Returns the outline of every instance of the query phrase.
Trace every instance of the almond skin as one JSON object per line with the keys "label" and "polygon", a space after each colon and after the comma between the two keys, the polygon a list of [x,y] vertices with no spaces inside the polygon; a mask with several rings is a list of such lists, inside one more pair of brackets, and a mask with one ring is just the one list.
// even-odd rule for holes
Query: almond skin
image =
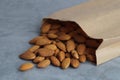
{"label": "almond skin", "polygon": [[68,40],[66,44],[67,51],[69,52],[75,49],[75,44],[73,40]]}
{"label": "almond skin", "polygon": [[54,51],[54,56],[57,56],[60,51],[58,48]]}
{"label": "almond skin", "polygon": [[72,57],[76,59],[79,59],[79,56],[76,50],[72,50],[71,53]]}
{"label": "almond skin", "polygon": [[33,52],[27,51],[24,53],[23,53],[20,55],[18,56],[22,59],[29,60],[31,60],[35,59],[36,56]]}
{"label": "almond skin", "polygon": [[58,36],[59,41],[60,40],[64,40],[62,41],[67,40],[71,39],[71,36],[67,34],[65,34]]}
{"label": "almond skin", "polygon": [[38,45],[43,45],[50,44],[52,41],[47,38],[43,36],[38,39],[37,40],[35,44]]}
{"label": "almond skin", "polygon": [[86,56],[85,55],[81,55],[80,57],[79,55],[79,61],[83,63],[84,62],[86,61]]}
{"label": "almond skin", "polygon": [[79,55],[83,55],[85,52],[86,47],[85,44],[79,44],[77,47],[77,51]]}
{"label": "almond skin", "polygon": [[55,56],[51,56],[50,58],[51,62],[54,66],[60,66],[60,62]]}
{"label": "almond skin", "polygon": [[42,37],[40,36],[38,36],[29,41],[30,44],[35,44],[38,39]]}
{"label": "almond skin", "polygon": [[50,49],[44,48],[40,48],[38,52],[40,56],[44,57],[51,56],[54,54],[54,51]]}
{"label": "almond skin", "polygon": [[64,43],[60,41],[56,43],[57,47],[63,51],[66,52],[66,47]]}
{"label": "almond skin", "polygon": [[51,49],[52,50],[56,50],[57,48],[55,44],[48,44],[50,45],[45,45],[44,48]]}
{"label": "almond skin", "polygon": [[36,45],[32,46],[32,47],[27,50],[33,52],[34,52],[38,49],[39,49],[40,46]]}
{"label": "almond skin", "polygon": [[39,68],[45,68],[49,66],[50,65],[50,61],[51,60],[47,59],[42,61],[37,65],[38,67]]}
{"label": "almond skin", "polygon": [[54,39],[58,37],[59,36],[53,33],[50,33],[46,36],[48,36],[48,38]]}
{"label": "almond skin", "polygon": [[28,62],[23,64],[22,64],[19,69],[21,71],[25,71],[33,68],[34,66],[32,63]]}
{"label": "almond skin", "polygon": [[43,33],[47,33],[50,29],[51,28],[51,24],[47,23],[44,23],[41,28],[41,32]]}
{"label": "almond skin", "polygon": [[38,63],[44,60],[46,58],[44,57],[39,56],[37,57],[33,60],[34,63]]}
{"label": "almond skin", "polygon": [[66,58],[62,61],[61,66],[61,68],[64,69],[68,68],[70,64],[70,58]]}
{"label": "almond skin", "polygon": [[80,64],[80,62],[76,59],[71,59],[71,66],[74,68],[78,68]]}
{"label": "almond skin", "polygon": [[62,51],[61,50],[58,54],[58,56],[57,56],[61,63],[65,58],[65,53]]}

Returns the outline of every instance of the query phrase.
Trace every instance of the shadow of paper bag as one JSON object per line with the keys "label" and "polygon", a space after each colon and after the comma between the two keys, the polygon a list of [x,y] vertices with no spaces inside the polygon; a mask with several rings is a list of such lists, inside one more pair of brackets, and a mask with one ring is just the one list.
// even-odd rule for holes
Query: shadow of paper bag
{"label": "shadow of paper bag", "polygon": [[96,64],[98,65],[105,62],[110,60],[116,57],[120,56],[120,0],[114,0],[116,1],[110,0],[90,0],[88,1],[83,3],[79,5],[56,12],[49,16],[48,16],[49,18],[58,19],[66,21],[66,20],[73,21],[74,21],[80,25],[81,27],[90,37],[98,39],[101,38],[103,39],[103,41],[102,43],[96,51],[96,57],[97,59]]}

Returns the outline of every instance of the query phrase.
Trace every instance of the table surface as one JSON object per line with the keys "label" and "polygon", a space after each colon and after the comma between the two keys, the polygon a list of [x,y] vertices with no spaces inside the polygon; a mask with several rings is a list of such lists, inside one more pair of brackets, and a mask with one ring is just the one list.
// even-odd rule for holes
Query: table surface
{"label": "table surface", "polygon": [[20,54],[29,48],[31,45],[28,44],[28,41],[39,34],[40,30],[39,30],[41,23],[42,18],[43,18],[51,14],[56,11],[69,7],[79,4],[85,1],[86,0],[0,0],[0,80],[120,80],[120,59],[119,57],[103,64],[98,66],[96,66],[93,64],[92,64],[89,62],[82,63],[79,68],[75,69],[71,68],[64,70],[61,69],[56,67],[50,66],[45,69],[39,69],[35,67],[31,70],[24,72],[20,72],[18,69],[21,64],[25,62],[25,61],[18,58],[19,54]]}

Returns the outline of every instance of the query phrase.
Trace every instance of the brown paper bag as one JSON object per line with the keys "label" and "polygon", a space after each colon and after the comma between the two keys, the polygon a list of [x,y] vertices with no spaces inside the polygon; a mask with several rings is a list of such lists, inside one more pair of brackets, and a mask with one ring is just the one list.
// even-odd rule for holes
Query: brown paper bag
{"label": "brown paper bag", "polygon": [[96,64],[98,65],[105,62],[110,60],[116,57],[120,56],[120,0],[90,0],[88,1],[83,3],[79,5],[56,12],[48,17],[50,18],[64,20],[74,21],[80,25],[81,27],[90,37],[95,38],[102,38],[103,40],[102,44],[99,47],[96,51],[96,57],[97,59]]}

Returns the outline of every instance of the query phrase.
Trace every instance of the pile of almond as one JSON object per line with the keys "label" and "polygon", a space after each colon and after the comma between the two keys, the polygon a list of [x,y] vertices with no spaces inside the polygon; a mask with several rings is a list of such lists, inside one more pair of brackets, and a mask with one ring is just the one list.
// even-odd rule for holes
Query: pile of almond
{"label": "pile of almond", "polygon": [[62,67],[60,68],[65,69],[69,67],[70,66],[74,68],[78,68],[79,67],[81,63],[83,63],[87,60],[88,60],[95,63],[96,62],[95,51],[98,48],[102,41],[102,39],[93,39],[88,36],[79,26],[79,25],[74,22],[70,21],[64,21],[49,19],[44,19],[41,28],[40,36],[38,36],[29,41],[29,43],[33,45],[33,46],[19,56],[21,59],[28,60],[32,61],[32,64],[31,62],[27,62],[21,65],[19,69],[22,71],[25,71],[30,69],[34,67],[34,64],[36,64],[38,68],[45,68],[49,66],[51,64],[57,67]]}

